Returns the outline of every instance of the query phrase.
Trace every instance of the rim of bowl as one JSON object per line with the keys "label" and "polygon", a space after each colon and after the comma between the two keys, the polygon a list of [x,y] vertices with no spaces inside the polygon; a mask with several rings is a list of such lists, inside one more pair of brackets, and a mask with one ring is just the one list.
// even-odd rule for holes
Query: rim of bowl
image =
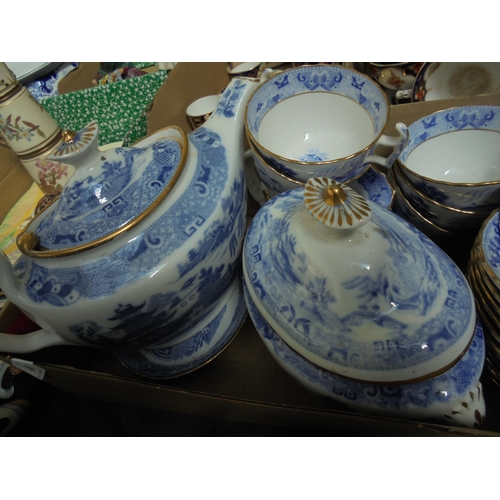
{"label": "rim of bowl", "polygon": [[[468,187],[474,187],[500,184],[500,179],[492,181],[488,181],[472,183],[443,181],[425,176],[412,170],[401,161],[399,157],[393,162],[396,163],[404,169],[404,171],[407,171],[418,178],[423,180],[429,182],[441,185],[457,187],[461,186]],[[436,114],[457,109],[469,107],[498,108],[500,113],[500,106],[492,105],[478,105],[476,106],[454,106],[443,110],[439,110],[426,116],[426,118]],[[457,131],[458,130],[450,131],[439,134],[433,137],[439,137],[439,136]],[[407,126],[410,128],[412,124]],[[481,129],[485,131],[489,129]],[[495,131],[499,133],[500,131]]]}
{"label": "rim of bowl", "polygon": [[[336,64],[329,65],[306,65],[298,67],[290,68],[272,76],[267,80],[259,85],[250,96],[245,108],[245,129],[248,140],[253,141],[255,145],[275,157],[295,165],[301,165],[316,166],[329,165],[345,161],[353,158],[370,149],[380,138],[383,134],[389,120],[390,112],[390,106],[389,99],[379,83],[370,78],[365,74],[353,69]],[[367,80],[379,90],[382,97],[385,101],[388,112],[382,128],[378,135],[364,148],[356,152],[344,157],[332,160],[328,160],[313,162],[307,162],[285,157],[272,152],[263,146],[255,139],[248,126],[248,108],[253,98],[262,86],[275,79],[287,73],[300,71],[305,68],[321,67],[328,69],[333,68],[339,68],[357,75]],[[331,93],[329,92],[302,92],[286,99],[299,95],[311,93]],[[355,100],[346,96],[342,96],[355,102]],[[373,121],[370,115],[370,120]]]}
{"label": "rim of bowl", "polygon": [[463,236],[461,234],[450,231],[440,227],[427,219],[416,209],[411,204],[401,191],[400,187],[394,177],[393,172],[390,178],[394,181],[391,184],[395,192],[395,197],[398,196],[409,210],[413,214],[425,225],[430,227],[430,229],[438,231],[442,236],[459,237]]}
{"label": "rim of bowl", "polygon": [[[419,86],[424,77],[425,72],[430,66],[434,64],[439,64],[436,62],[425,62],[421,68],[417,73],[413,86],[411,90],[411,102],[425,102],[426,100],[419,99],[415,96],[417,96],[418,85]],[[490,95],[493,93],[489,92],[491,93],[476,94],[473,96],[486,95]],[[457,63],[458,61],[446,61],[454,63],[453,62]],[[458,96],[461,97],[473,97],[471,96]],[[487,61],[486,64],[487,64],[493,61]],[[485,61],[477,61],[480,63]],[[425,90],[427,94],[427,89],[425,89]],[[438,100],[437,98],[433,100]]]}
{"label": "rim of bowl", "polygon": [[488,274],[493,280],[496,283],[500,286],[500,277],[496,275],[494,271],[491,267],[486,257],[486,255],[483,249],[484,237],[484,233],[488,224],[497,216],[500,211],[500,207],[491,212],[491,214],[484,220],[482,225],[478,232],[477,238],[474,247],[481,262],[484,263],[483,267]]}
{"label": "rim of bowl", "polygon": [[480,254],[476,243],[471,250],[470,265],[475,267],[481,275],[482,279],[486,284],[487,280],[489,284],[489,288],[493,287],[495,290],[495,292],[491,291],[494,295],[498,295],[498,302],[500,306],[500,282],[494,279],[492,271],[489,266],[488,263],[483,260]]}
{"label": "rim of bowl", "polygon": [[393,164],[394,173],[395,173],[394,177],[403,181],[405,185],[413,191],[420,197],[431,204],[454,213],[459,213],[467,215],[474,215],[479,216],[484,215],[485,217],[490,214],[490,211],[485,212],[475,211],[470,211],[456,208],[444,205],[430,198],[424,194],[415,187],[411,183],[404,174],[404,172],[400,169],[398,164]]}
{"label": "rim of bowl", "polygon": [[[281,172],[277,170],[271,165],[263,158],[253,142],[249,137],[248,142],[253,152],[262,163],[268,168],[277,175],[288,181],[292,183],[297,184],[301,187],[305,187],[306,182],[292,179]],[[352,178],[348,182],[344,182],[341,184],[347,185],[361,178],[372,165],[371,163],[367,163],[367,167],[362,173],[357,176]],[[380,170],[376,170],[381,174]],[[311,178],[315,176],[312,174]]]}

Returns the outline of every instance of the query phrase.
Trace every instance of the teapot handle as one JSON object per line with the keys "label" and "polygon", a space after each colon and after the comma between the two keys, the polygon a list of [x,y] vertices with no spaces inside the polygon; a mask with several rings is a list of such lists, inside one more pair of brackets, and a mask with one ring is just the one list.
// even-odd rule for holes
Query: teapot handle
{"label": "teapot handle", "polygon": [[17,335],[18,334],[10,334],[0,333],[0,352],[12,354],[23,354],[30,353],[49,347],[60,345],[77,345],[64,339],[55,333],[50,332],[43,329],[41,329],[30,333]]}
{"label": "teapot handle", "polygon": [[384,167],[390,168],[396,159],[406,147],[409,139],[409,132],[407,126],[403,123],[397,123],[395,127],[399,135],[397,137],[393,137],[382,135],[376,143],[375,148],[379,146],[388,146],[393,147],[393,151],[387,158],[377,155],[368,155],[365,159],[365,163],[375,163]]}

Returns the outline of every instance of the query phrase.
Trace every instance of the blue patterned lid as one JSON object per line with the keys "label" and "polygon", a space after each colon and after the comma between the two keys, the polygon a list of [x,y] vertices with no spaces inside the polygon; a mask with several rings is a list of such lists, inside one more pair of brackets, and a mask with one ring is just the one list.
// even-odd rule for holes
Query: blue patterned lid
{"label": "blue patterned lid", "polygon": [[35,231],[42,256],[52,256],[52,254],[43,255],[43,250],[54,251],[53,256],[57,256],[59,251],[67,252],[80,251],[104,242],[129,229],[149,215],[163,200],[171,190],[183,169],[186,157],[185,134],[177,127],[179,138],[159,140],[144,148],[120,147],[102,152],[98,150],[98,124],[93,122],[76,134],[66,132],[64,141],[50,158],[74,165],[76,172],[64,188],[58,201],[41,214],[42,219]]}
{"label": "blue patterned lid", "polygon": [[454,262],[426,236],[398,216],[374,203],[351,197],[349,189],[326,178],[309,180],[305,188],[285,192],[273,198],[258,211],[249,228],[243,253],[243,271],[250,297],[258,306],[263,317],[287,344],[312,363],[334,373],[353,379],[387,384],[408,383],[438,375],[453,366],[467,350],[475,332],[476,315],[472,292],[464,276]]}

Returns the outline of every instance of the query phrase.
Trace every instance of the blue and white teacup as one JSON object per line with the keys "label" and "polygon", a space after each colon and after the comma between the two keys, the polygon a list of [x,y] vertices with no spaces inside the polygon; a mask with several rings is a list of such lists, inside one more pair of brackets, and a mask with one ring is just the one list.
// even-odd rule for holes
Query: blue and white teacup
{"label": "blue and white teacup", "polygon": [[[360,177],[369,167],[370,162],[389,168],[408,142],[408,128],[400,122],[396,126],[398,137],[383,136],[389,117],[389,104],[385,93],[378,84],[360,72],[337,65],[318,65],[293,68],[272,76],[255,91],[247,106],[245,124],[247,135],[256,147],[264,160],[292,179],[305,182],[311,177],[324,176],[346,183]],[[395,149],[388,158],[375,155],[375,149],[381,145],[390,146]]]}
{"label": "blue and white teacup", "polygon": [[488,212],[497,207],[500,201],[500,106],[463,106],[442,110],[421,118],[409,126],[410,140],[396,161],[404,176],[416,190],[442,205],[463,211]]}

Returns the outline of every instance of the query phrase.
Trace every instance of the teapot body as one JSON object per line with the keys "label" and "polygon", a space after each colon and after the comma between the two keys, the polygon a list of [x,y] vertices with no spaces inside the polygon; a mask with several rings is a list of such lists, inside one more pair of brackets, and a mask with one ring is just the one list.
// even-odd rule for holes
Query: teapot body
{"label": "teapot body", "polygon": [[[67,343],[97,347],[151,348],[173,341],[187,329],[209,315],[219,304],[220,298],[239,273],[246,219],[247,195],[243,167],[243,124],[242,109],[257,81],[232,81],[222,96],[218,113],[202,127],[189,134],[186,163],[173,189],[157,208],[132,228],[101,244],[82,251],[54,258],[42,258],[22,254],[13,267],[12,276],[8,276],[4,264],[1,269],[4,288],[9,299],[45,330],[58,335]],[[162,139],[168,132],[168,127],[139,142],[136,147],[147,147]],[[226,104],[232,95],[230,113]]]}

